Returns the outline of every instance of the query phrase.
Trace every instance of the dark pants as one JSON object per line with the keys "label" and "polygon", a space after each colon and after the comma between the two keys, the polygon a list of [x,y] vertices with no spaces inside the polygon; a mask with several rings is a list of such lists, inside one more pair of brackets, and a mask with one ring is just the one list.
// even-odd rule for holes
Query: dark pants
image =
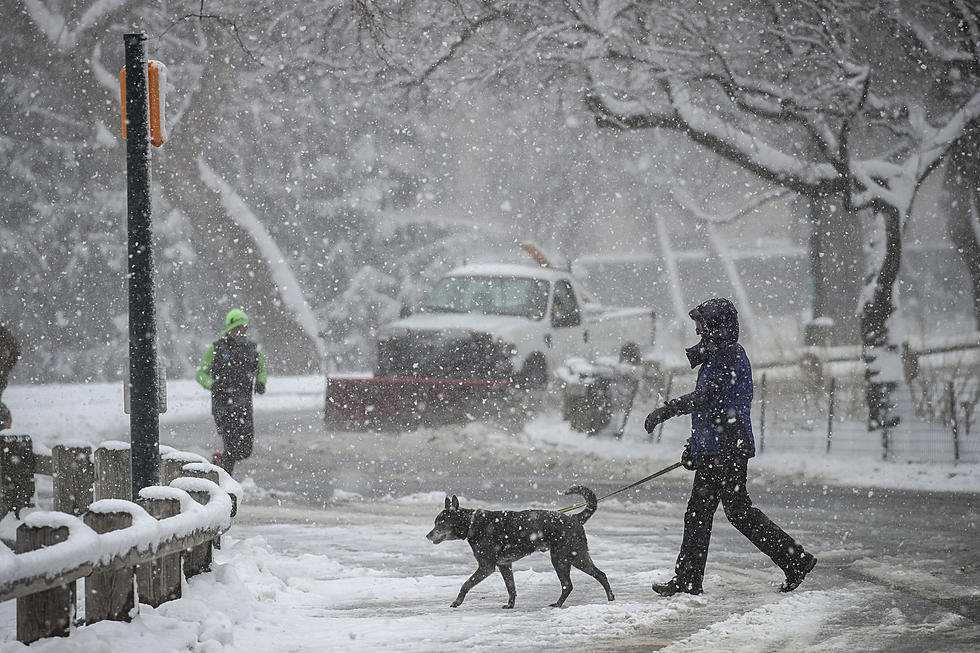
{"label": "dark pants", "polygon": [[730,523],[785,572],[793,569],[804,554],[804,549],[762,512],[753,506],[746,487],[748,458],[737,454],[727,454],[706,459],[702,467],[696,471],[691,495],[685,515],[684,537],[675,568],[676,578],[699,588],[702,584],[712,528],[713,517],[720,501]]}
{"label": "dark pants", "polygon": [[220,464],[229,474],[233,473],[235,462],[249,458],[252,453],[254,436],[253,415],[253,407],[250,395],[245,397],[216,395],[212,395],[212,412],[218,432],[222,439],[224,449],[220,459]]}

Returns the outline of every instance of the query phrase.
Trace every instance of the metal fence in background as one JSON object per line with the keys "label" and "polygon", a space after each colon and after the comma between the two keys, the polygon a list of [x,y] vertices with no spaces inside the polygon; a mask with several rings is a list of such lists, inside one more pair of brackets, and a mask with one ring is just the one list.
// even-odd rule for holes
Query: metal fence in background
{"label": "metal fence in background", "polygon": [[[909,379],[909,390],[893,392],[892,397],[903,422],[890,430],[869,430],[863,363],[855,356],[843,356],[811,351],[793,362],[762,364],[754,369],[755,393],[752,418],[758,453],[775,452],[794,452],[879,459],[896,462],[980,463],[980,349],[979,345],[930,351],[915,356]],[[664,397],[678,394],[675,376],[681,374],[691,375],[690,370],[666,372],[658,385]],[[659,441],[664,431],[659,430],[650,437]]]}
{"label": "metal fence in background", "polygon": [[980,462],[980,429],[976,417],[980,388],[980,369],[973,365],[934,367],[912,379],[909,392],[894,391],[892,398],[903,421],[896,428],[869,430],[863,368],[859,363],[837,363],[823,365],[824,373],[818,377],[805,370],[786,368],[762,369],[756,376],[756,397],[753,418],[759,450],[823,452],[827,454],[871,456],[898,462]]}

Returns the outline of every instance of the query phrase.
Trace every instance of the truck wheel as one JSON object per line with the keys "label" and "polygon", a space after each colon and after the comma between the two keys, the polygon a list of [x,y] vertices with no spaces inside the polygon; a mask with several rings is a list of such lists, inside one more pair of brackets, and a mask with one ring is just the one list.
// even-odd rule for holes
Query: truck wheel
{"label": "truck wheel", "polygon": [[596,434],[610,423],[612,415],[612,406],[609,381],[604,379],[596,379],[585,388],[584,395],[566,397],[566,408],[570,426],[573,430],[591,435]]}
{"label": "truck wheel", "polygon": [[518,376],[518,382],[521,387],[527,389],[539,389],[544,388],[548,385],[547,366],[546,362],[542,356],[538,354],[532,354],[524,363]]}
{"label": "truck wheel", "polygon": [[619,356],[619,362],[623,363],[627,363],[631,365],[640,365],[642,362],[642,354],[638,345],[632,342],[624,345],[621,349]]}

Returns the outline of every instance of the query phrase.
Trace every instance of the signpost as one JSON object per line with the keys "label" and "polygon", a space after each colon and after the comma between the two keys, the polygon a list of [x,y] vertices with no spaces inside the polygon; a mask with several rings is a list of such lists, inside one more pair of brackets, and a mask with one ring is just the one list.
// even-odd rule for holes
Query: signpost
{"label": "signpost", "polygon": [[[156,326],[154,293],[149,154],[150,136],[150,93],[148,89],[148,67],[145,48],[146,35],[141,33],[124,35],[126,66],[121,74],[123,110],[123,127],[127,145],[128,266],[129,296],[129,352],[132,497],[135,501],[141,488],[159,484],[159,436],[158,367],[156,349]],[[158,145],[163,143],[161,93],[157,74],[156,110]]]}

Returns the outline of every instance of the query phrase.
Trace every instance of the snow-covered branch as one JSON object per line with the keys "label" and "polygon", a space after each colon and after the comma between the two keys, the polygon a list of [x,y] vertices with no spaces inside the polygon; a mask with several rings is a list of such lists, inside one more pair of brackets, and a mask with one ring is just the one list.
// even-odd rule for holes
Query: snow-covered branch
{"label": "snow-covered branch", "polygon": [[32,21],[53,46],[63,53],[69,51],[77,46],[80,37],[89,29],[108,14],[125,4],[126,0],[98,0],[94,2],[82,13],[81,17],[70,26],[70,20],[56,10],[49,9],[48,5],[40,0],[24,0],[24,6]]}
{"label": "snow-covered branch", "polygon": [[912,111],[910,122],[918,137],[916,146],[901,164],[880,160],[857,161],[851,165],[856,179],[863,187],[863,191],[855,193],[854,202],[857,206],[868,205],[877,199],[897,208],[904,216],[909,211],[917,189],[928,175],[939,163],[954,142],[963,135],[968,124],[980,117],[980,92],[977,92],[939,128],[933,128],[923,118],[915,119],[916,113]]}
{"label": "snow-covered branch", "polygon": [[250,235],[262,255],[285,305],[292,313],[296,320],[313,343],[320,357],[321,367],[326,360],[327,354],[315,316],[302,292],[300,285],[287,260],[266,228],[237,192],[207,164],[203,157],[198,157],[197,162],[202,181],[213,191],[217,193],[226,212],[231,219]]}
{"label": "snow-covered branch", "polygon": [[676,186],[671,186],[670,191],[672,199],[687,212],[702,221],[714,224],[725,224],[730,223],[751,212],[768,202],[785,196],[789,192],[785,189],[775,189],[762,193],[755,197],[747,204],[724,214],[713,214],[705,211],[699,207],[694,199],[684,190]]}

